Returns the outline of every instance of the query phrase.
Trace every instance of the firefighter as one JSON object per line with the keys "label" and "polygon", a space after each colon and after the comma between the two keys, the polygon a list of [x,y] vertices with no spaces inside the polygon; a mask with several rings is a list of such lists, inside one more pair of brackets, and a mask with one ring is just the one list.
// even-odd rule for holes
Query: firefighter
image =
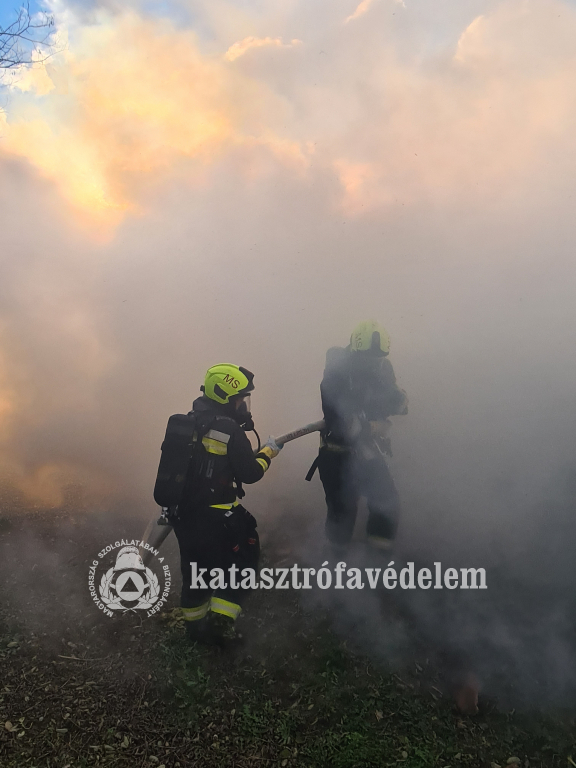
{"label": "firefighter", "polygon": [[321,388],[322,404],[326,426],[321,435],[321,446],[316,462],[324,489],[327,505],[326,536],[336,550],[345,549],[353,535],[359,498],[366,497],[369,512],[366,531],[368,542],[382,550],[390,549],[395,538],[399,514],[399,496],[387,465],[385,455],[391,455],[390,441],[387,433],[391,423],[388,417],[407,413],[407,396],[397,385],[393,369],[388,357],[390,341],[387,331],[372,320],[360,323],[354,330],[347,348],[335,347],[328,350]]}
{"label": "firefighter", "polygon": [[[244,368],[229,364],[219,364],[208,369],[202,389],[204,394],[194,401],[190,415],[194,420],[196,450],[190,461],[174,525],[180,551],[182,579],[181,607],[189,639],[208,643],[225,644],[235,638],[234,625],[249,588],[232,589],[230,568],[235,566],[237,585],[242,581],[242,568],[257,568],[259,557],[259,540],[256,520],[238,501],[244,494],[241,485],[255,483],[262,478],[280,449],[271,437],[256,455],[245,432],[254,430],[250,409],[250,392],[254,390],[253,374]],[[222,569],[225,582],[211,584],[210,570],[216,568]],[[193,584],[193,564],[206,585],[198,577]]]}

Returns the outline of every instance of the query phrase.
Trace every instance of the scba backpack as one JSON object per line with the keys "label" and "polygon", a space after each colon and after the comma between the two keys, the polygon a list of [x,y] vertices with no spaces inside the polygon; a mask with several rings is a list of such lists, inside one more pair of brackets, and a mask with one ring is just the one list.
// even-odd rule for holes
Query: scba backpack
{"label": "scba backpack", "polygon": [[161,447],[161,456],[154,489],[154,498],[157,504],[162,507],[176,507],[180,502],[190,466],[201,445],[201,426],[194,414],[175,414],[169,418],[164,440]]}

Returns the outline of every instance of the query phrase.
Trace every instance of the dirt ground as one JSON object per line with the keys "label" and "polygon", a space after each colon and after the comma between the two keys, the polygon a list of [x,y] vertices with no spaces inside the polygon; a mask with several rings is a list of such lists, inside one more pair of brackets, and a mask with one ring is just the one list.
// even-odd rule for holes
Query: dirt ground
{"label": "dirt ground", "polygon": [[[65,505],[57,509],[34,509],[9,489],[0,495],[0,767],[73,768],[99,765],[165,768],[184,766],[406,766],[493,768],[510,764],[533,768],[576,765],[575,707],[551,707],[543,681],[534,681],[542,701],[527,700],[506,663],[506,655],[487,673],[481,653],[463,651],[467,644],[445,642],[446,634],[433,628],[445,624],[445,606],[436,603],[434,622],[415,622],[417,606],[382,595],[368,603],[356,598],[354,607],[333,595],[273,591],[255,593],[241,625],[247,644],[234,654],[186,643],[177,610],[179,586],[176,578],[165,611],[151,618],[130,614],[109,618],[96,608],[88,593],[88,567],[98,551],[118,535],[140,538],[145,520],[128,514],[119,526],[119,507],[94,506],[78,489],[70,489]],[[453,696],[455,686],[470,672],[480,675],[479,713],[471,718],[458,713]],[[290,547],[279,528],[265,531],[264,559],[271,565],[291,559]],[[164,551],[175,577],[179,564],[173,536]]]}

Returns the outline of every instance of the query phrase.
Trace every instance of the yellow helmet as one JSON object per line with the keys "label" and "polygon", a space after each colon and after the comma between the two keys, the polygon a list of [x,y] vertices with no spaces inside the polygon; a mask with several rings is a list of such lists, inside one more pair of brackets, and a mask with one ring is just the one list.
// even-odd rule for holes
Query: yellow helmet
{"label": "yellow helmet", "polygon": [[207,397],[221,404],[229,403],[230,399],[235,396],[245,396],[254,389],[253,381],[254,375],[246,369],[232,364],[218,364],[208,369],[203,387],[201,389]]}
{"label": "yellow helmet", "polygon": [[353,351],[370,351],[377,354],[386,355],[389,353],[390,345],[390,339],[386,330],[373,320],[363,322],[356,326],[352,333],[350,340],[350,349]]}

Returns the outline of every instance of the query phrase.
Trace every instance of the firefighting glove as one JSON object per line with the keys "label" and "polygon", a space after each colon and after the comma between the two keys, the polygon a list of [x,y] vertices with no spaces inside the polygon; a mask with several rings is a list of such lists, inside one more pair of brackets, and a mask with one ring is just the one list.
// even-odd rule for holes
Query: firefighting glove
{"label": "firefighting glove", "polygon": [[277,456],[280,451],[283,447],[283,445],[278,445],[272,436],[269,436],[268,439],[259,452],[262,453],[271,459]]}

